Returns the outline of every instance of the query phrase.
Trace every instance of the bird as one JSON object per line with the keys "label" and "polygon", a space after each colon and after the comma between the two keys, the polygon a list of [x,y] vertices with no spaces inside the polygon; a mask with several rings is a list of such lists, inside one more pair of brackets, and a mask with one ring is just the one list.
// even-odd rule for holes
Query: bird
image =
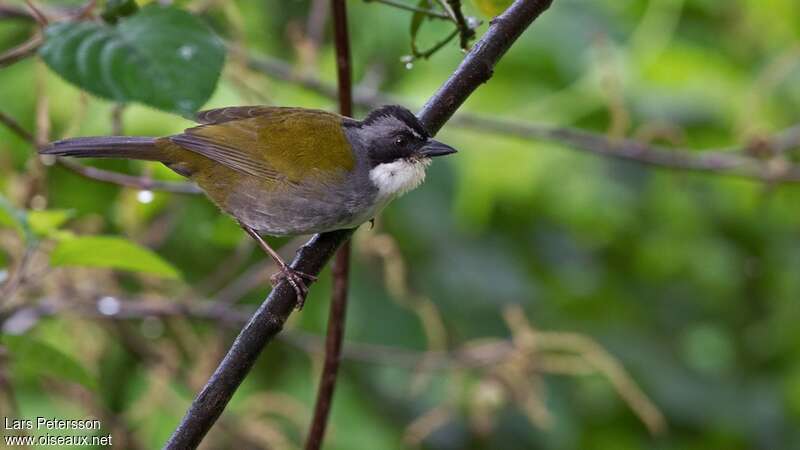
{"label": "bird", "polygon": [[196,116],[197,125],[177,134],[164,137],[107,136],[70,138],[54,142],[40,149],[39,154],[61,157],[96,158],[120,158],[160,162],[173,171],[193,181],[219,209],[233,217],[241,227],[278,264],[279,270],[271,279],[273,286],[284,277],[296,291],[298,308],[302,308],[308,289],[305,281],[315,281],[316,277],[289,267],[260,235],[293,236],[355,228],[372,219],[393,199],[419,186],[423,181],[432,158],[456,153],[456,149],[434,139],[415,115],[400,105],[384,105],[369,112],[362,121],[321,110],[296,107],[261,106],[234,106],[201,111]]}

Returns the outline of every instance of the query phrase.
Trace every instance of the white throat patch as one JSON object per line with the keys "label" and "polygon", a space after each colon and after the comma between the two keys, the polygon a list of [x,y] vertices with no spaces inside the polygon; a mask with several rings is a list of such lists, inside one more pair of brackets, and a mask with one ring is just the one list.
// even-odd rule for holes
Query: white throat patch
{"label": "white throat patch", "polygon": [[387,163],[380,164],[371,170],[369,175],[372,182],[378,189],[378,197],[382,199],[401,195],[417,187],[424,181],[427,167],[431,162],[430,158],[422,158],[417,160],[408,160],[402,159]]}

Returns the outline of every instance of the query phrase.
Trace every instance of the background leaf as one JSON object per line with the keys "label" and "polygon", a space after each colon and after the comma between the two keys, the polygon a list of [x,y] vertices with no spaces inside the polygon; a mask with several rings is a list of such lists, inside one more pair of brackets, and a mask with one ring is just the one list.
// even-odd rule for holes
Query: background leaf
{"label": "background leaf", "polygon": [[116,23],[120,18],[134,14],[139,9],[137,3],[133,0],[108,0],[100,16],[108,23]]}
{"label": "background leaf", "polygon": [[37,210],[28,212],[28,221],[31,229],[36,235],[43,236],[48,236],[58,229],[74,216],[74,211],[66,209],[60,209],[56,210]]}
{"label": "background leaf", "polygon": [[487,17],[495,17],[501,13],[511,5],[512,0],[473,0],[476,6],[481,13]]}
{"label": "background leaf", "polygon": [[119,102],[138,101],[153,107],[190,115],[206,102],[213,92],[221,72],[225,56],[225,46],[202,21],[189,13],[173,7],[150,5],[131,16],[121,19],[117,25],[107,25],[97,22],[55,23],[45,30],[46,41],[40,50],[41,55],[50,68],[67,80],[96,95]]}
{"label": "background leaf", "polygon": [[0,194],[0,227],[6,226],[16,229],[29,245],[35,242],[35,237],[28,220],[28,217],[25,211],[15,207],[4,197]]}
{"label": "background leaf", "polygon": [[82,236],[61,241],[52,252],[50,261],[53,266],[78,266],[101,267],[134,271],[149,273],[168,278],[179,278],[180,274],[172,265],[150,250],[125,239],[111,236]]}
{"label": "background leaf", "polygon": [[[423,23],[428,17],[427,15],[423,13],[418,11],[413,14],[410,24],[410,30],[411,40],[410,42],[412,53],[415,56],[419,55],[420,51],[418,50],[417,41],[417,36],[421,27]],[[429,6],[427,0],[421,0],[417,6],[424,9]]]}
{"label": "background leaf", "polygon": [[7,347],[11,358],[11,363],[14,369],[31,375],[48,376],[57,379],[64,379],[76,382],[92,390],[96,388],[97,384],[96,380],[78,361],[49,344],[26,335],[17,336],[5,334],[0,337],[0,342]]}

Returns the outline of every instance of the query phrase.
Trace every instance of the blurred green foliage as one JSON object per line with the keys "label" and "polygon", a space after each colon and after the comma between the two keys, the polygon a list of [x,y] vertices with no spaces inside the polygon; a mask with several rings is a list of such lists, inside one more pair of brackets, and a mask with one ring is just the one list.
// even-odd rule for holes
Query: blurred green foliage
{"label": "blurred green foliage", "polygon": [[217,83],[224,60],[225,49],[222,43],[201,20],[183,10],[168,6],[151,5],[138,11],[127,11],[123,9],[117,13],[136,12],[115,25],[89,21],[62,21],[48,26],[45,30],[45,43],[39,50],[39,54],[52,70],[84,90],[102,97],[120,102],[138,101],[154,107],[185,114],[192,114],[209,99]]}
{"label": "blurred green foliage", "polygon": [[[387,208],[377,227],[394,238],[408,270],[409,289],[432,300],[452,349],[477,338],[511,336],[501,314],[504,307],[518,303],[538,329],[576,331],[596,340],[618,359],[667,418],[669,431],[652,437],[608,382],[597,376],[545,376],[540,398],[552,418],[547,427],[535,424],[513,403],[513,392],[498,400],[489,432],[479,432],[470,400],[483,381],[481,370],[434,371],[426,376],[402,366],[345,361],[337,390],[326,449],[405,449],[408,425],[433,408],[446,404],[451,414],[422,441],[430,449],[774,449],[800,448],[800,189],[791,185],[770,185],[716,176],[661,170],[576,152],[565,147],[445,126],[440,137],[461,150],[457,157],[434,164],[424,185]],[[796,0],[557,0],[500,62],[491,81],[476,91],[462,110],[489,116],[608,131],[696,148],[737,146],[795,123],[800,115],[800,14]],[[150,248],[183,274],[183,282],[104,270],[49,267],[9,302],[34,305],[53,294],[90,310],[103,295],[144,303],[153,298],[199,302],[220,292],[221,285],[209,279],[224,266],[232,266],[222,277],[227,283],[262,261],[233,223],[203,198],[158,193],[147,203],[134,191],[84,179],[58,166],[36,168],[32,146],[0,126],[0,192],[10,203],[0,203],[0,264],[3,281],[9,279],[25,251],[15,225],[23,215],[45,254],[72,236],[114,235]],[[67,310],[37,318],[26,333],[43,352],[8,347],[8,356],[38,366],[38,355],[51,355],[63,381],[86,384],[92,402],[41,382],[30,370],[11,371],[10,379],[20,416],[116,416],[115,437],[137,440],[142,448],[160,448],[236,333],[223,322],[156,317],[111,321]],[[210,449],[302,442],[316,389],[319,357],[284,341],[268,348],[210,436]],[[393,95],[412,108],[422,104],[462,59],[457,40],[408,70],[400,59],[410,53],[410,13],[379,4],[350,0],[350,18],[355,79]],[[200,14],[220,35],[255,54],[267,54],[296,63],[296,71],[335,81],[334,51],[328,34],[318,46],[303,37],[310,2],[298,0],[241,1],[231,2],[175,2]],[[52,137],[111,134],[112,103],[83,94],[32,58],[0,70],[0,110],[33,131],[37,96],[47,95]],[[383,263],[373,255],[369,229],[357,232],[347,340],[425,351],[427,326],[384,283]],[[230,59],[208,107],[256,103],[335,109],[335,102],[289,83],[255,73]],[[167,135],[191,125],[188,120],[133,103],[122,112],[125,135]],[[324,335],[330,281],[326,272],[288,328]],[[147,163],[103,160],[94,164],[105,169],[177,180],[169,170]],[[29,22],[1,20],[0,49],[24,43],[33,29]],[[427,21],[416,38],[425,49],[451,30],[445,21]],[[254,307],[266,296],[266,276],[238,302]],[[26,187],[43,182],[42,199],[26,204]],[[0,311],[0,322],[19,324],[24,317]],[[467,15],[480,16],[474,3],[464,2]],[[48,7],[79,4],[40,1]]]}

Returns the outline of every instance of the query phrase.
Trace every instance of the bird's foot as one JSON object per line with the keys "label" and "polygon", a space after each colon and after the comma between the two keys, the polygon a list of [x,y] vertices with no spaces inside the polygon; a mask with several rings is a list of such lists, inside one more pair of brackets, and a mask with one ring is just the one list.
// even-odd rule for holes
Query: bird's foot
{"label": "bird's foot", "polygon": [[306,284],[306,280],[310,282],[317,281],[318,277],[293,269],[288,266],[282,266],[280,271],[272,275],[270,279],[272,285],[275,286],[281,281],[285,279],[292,287],[295,291],[297,298],[297,303],[296,307],[299,311],[303,308],[306,297],[308,293],[308,288]]}

